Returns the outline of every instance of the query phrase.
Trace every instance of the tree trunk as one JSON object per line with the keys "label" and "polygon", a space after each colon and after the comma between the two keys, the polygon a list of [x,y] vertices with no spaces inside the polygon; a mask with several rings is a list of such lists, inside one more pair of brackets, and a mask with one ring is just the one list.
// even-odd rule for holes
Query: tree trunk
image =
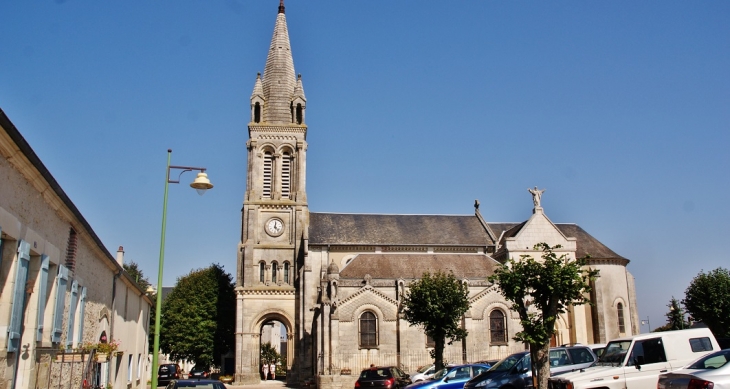
{"label": "tree trunk", "polygon": [[445,342],[445,338],[443,337],[433,339],[435,344],[434,350],[435,368],[435,372],[443,368],[444,368],[443,355],[444,348]]}
{"label": "tree trunk", "polygon": [[530,344],[530,351],[532,362],[533,384],[536,384],[536,389],[548,389],[548,380],[550,376],[549,350],[550,346],[549,342],[542,345]]}

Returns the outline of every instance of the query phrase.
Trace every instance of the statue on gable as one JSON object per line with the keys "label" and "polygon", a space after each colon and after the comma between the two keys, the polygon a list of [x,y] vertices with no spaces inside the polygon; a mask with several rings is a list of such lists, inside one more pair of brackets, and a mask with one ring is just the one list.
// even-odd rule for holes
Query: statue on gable
{"label": "statue on gable", "polygon": [[533,189],[528,188],[528,191],[532,194],[534,206],[537,207],[541,207],[541,196],[545,189],[539,190],[536,185]]}

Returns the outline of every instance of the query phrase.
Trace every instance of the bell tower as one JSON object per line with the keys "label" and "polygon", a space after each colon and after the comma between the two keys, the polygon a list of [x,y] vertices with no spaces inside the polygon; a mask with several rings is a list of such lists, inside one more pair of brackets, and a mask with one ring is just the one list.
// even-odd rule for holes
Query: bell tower
{"label": "bell tower", "polygon": [[272,320],[280,321],[286,328],[287,338],[287,379],[297,380],[292,370],[296,329],[296,307],[295,284],[298,271],[297,255],[305,238],[309,216],[306,194],[306,140],[307,128],[305,120],[306,102],[301,75],[296,77],[286,21],[284,4],[281,0],[263,74],[259,73],[256,78],[250,100],[250,120],[248,124],[247,159],[248,167],[242,213],[241,238],[238,248],[236,287],[237,299],[236,344],[236,383],[258,383],[260,379],[258,358],[260,343],[259,334],[263,325]]}

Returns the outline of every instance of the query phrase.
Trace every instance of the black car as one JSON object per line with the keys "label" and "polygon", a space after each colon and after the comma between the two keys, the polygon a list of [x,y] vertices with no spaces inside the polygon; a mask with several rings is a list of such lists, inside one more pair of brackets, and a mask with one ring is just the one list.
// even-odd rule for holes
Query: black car
{"label": "black car", "polygon": [[215,380],[183,379],[181,380],[174,380],[170,381],[166,388],[167,389],[187,388],[208,389],[227,389],[225,385],[222,382]]}
{"label": "black car", "polygon": [[394,366],[388,366],[386,367],[373,367],[363,370],[355,384],[355,388],[374,388],[397,389],[403,388],[411,383],[410,376]]}
{"label": "black car", "polygon": [[163,386],[168,384],[171,380],[180,379],[182,374],[179,364],[161,364],[158,369],[158,386]]}
{"label": "black car", "polygon": [[[495,364],[488,370],[471,379],[464,385],[464,389],[522,389],[532,387],[531,358],[528,351],[513,354]],[[597,359],[589,347],[584,346],[550,348],[549,352],[550,374],[555,375],[581,369],[592,365]]]}
{"label": "black car", "polygon": [[210,375],[210,371],[209,367],[205,366],[200,366],[196,365],[195,367],[191,369],[188,375],[188,378],[209,378]]}

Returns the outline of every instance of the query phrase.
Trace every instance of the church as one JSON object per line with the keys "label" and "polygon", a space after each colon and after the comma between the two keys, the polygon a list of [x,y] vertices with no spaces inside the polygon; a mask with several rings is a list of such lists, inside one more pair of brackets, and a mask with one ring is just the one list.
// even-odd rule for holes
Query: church
{"label": "church", "polygon": [[261,376],[258,356],[262,340],[262,327],[279,321],[286,336],[283,365],[288,383],[314,383],[323,388],[353,385],[361,369],[371,365],[399,365],[406,373],[433,361],[428,354],[434,345],[419,327],[410,326],[399,314],[402,300],[410,285],[425,272],[451,272],[469,287],[470,309],[461,321],[468,334],[465,340],[445,346],[444,357],[450,363],[496,360],[526,348],[525,344],[512,340],[521,329],[519,318],[488,277],[507,259],[528,255],[538,258],[542,252],[532,249],[539,242],[562,246],[557,252],[575,258],[591,255],[587,265],[601,274],[592,284],[592,305],[575,306],[558,319],[552,343],[556,345],[574,343],[593,344],[639,332],[634,280],[627,268],[629,260],[611,250],[576,224],[552,223],[541,205],[542,190],[530,189],[532,216],[527,220],[505,223],[489,222],[475,201],[473,215],[344,214],[309,211],[306,186],[307,150],[306,99],[301,75],[296,74],[282,0],[279,7],[263,74],[256,76],[250,101],[250,120],[248,124],[246,192],[244,196],[236,279],[237,315],[235,334],[235,383],[240,384],[260,383]]}

